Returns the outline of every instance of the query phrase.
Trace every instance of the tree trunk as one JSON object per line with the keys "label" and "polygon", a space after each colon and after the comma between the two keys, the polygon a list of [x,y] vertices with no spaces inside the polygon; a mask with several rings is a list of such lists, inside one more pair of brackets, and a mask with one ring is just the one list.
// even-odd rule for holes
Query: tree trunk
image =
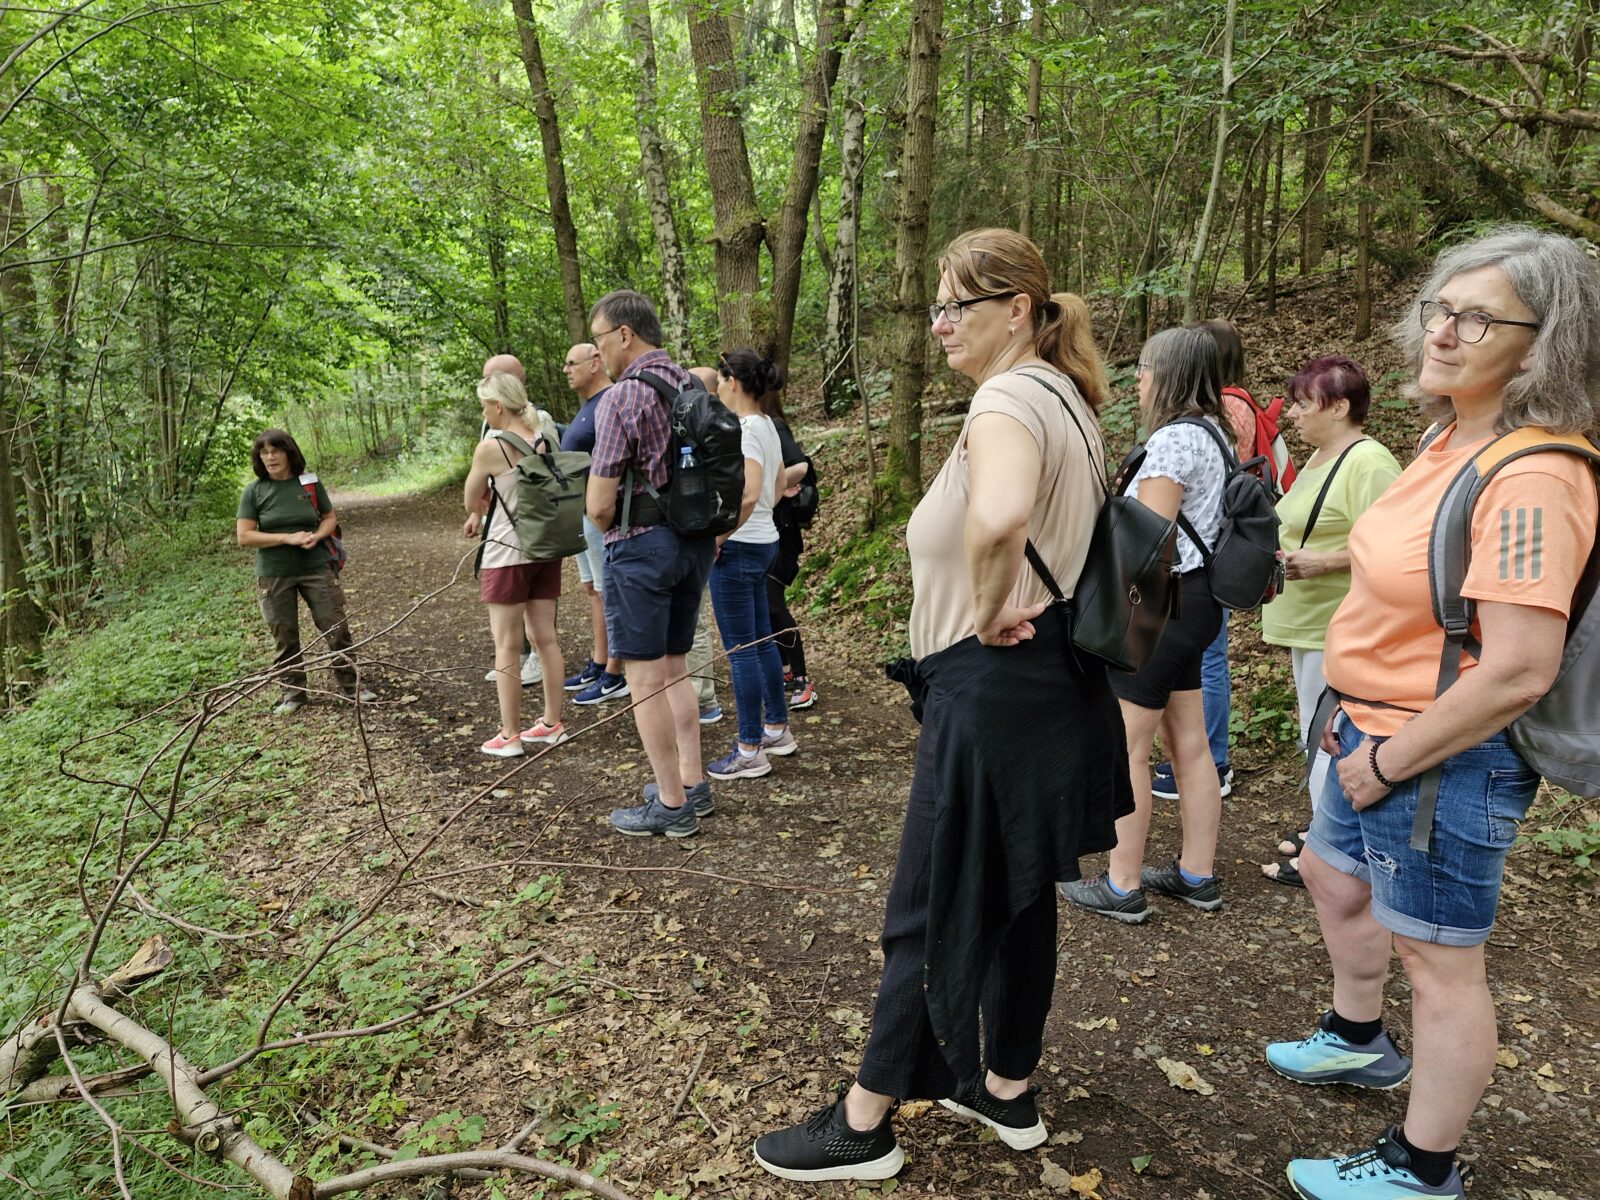
{"label": "tree trunk", "polygon": [[943,6],[941,0],[913,0],[907,59],[906,126],[900,163],[900,195],[895,252],[896,306],[892,340],[893,373],[889,457],[884,480],[894,499],[910,503],[921,496],[922,393],[925,381],[928,330],[925,306],[928,301],[927,245],[934,162]]}
{"label": "tree trunk", "polygon": [[1231,131],[1231,109],[1234,80],[1232,60],[1238,0],[1228,0],[1225,12],[1225,27],[1223,36],[1220,92],[1216,115],[1216,133],[1211,173],[1204,207],[1195,235],[1183,305],[1183,319],[1186,324],[1198,319],[1200,283],[1222,185],[1228,142]]}
{"label": "tree trunk", "polygon": [[1375,83],[1367,88],[1362,144],[1360,182],[1361,194],[1358,206],[1357,260],[1357,306],[1354,335],[1357,339],[1369,336],[1371,329],[1372,294],[1369,244],[1373,235],[1372,221],[1374,110],[1376,106],[1377,93]]}
{"label": "tree trunk", "polygon": [[530,0],[511,0],[518,30],[520,52],[528,79],[540,132],[549,205],[562,286],[565,315],[570,339],[575,343],[587,340],[587,313],[581,281],[576,232],[570,208],[559,128],[553,96],[550,89]]}
{"label": "tree trunk", "polygon": [[707,165],[715,229],[712,237],[720,332],[725,349],[756,345],[757,308],[761,288],[760,249],[766,233],[756,199],[737,97],[741,85],[733,54],[733,45],[726,18],[709,0],[687,0],[686,15],[699,93],[704,157]]}
{"label": "tree trunk", "polygon": [[1300,257],[1300,273],[1307,276],[1318,267],[1326,251],[1326,221],[1327,217],[1326,180],[1328,160],[1329,131],[1332,109],[1331,97],[1323,96],[1312,100],[1308,106],[1308,127],[1305,131],[1303,161],[1303,193],[1306,198],[1302,213]]}
{"label": "tree trunk", "polygon": [[[1246,165],[1242,186],[1242,198],[1245,206],[1244,217],[1244,229],[1241,244],[1241,252],[1244,278],[1248,281],[1255,276],[1259,260],[1260,212],[1262,193],[1261,182],[1265,177],[1266,171],[1264,165],[1260,165],[1257,158],[1253,158]],[[1267,152],[1270,157],[1270,145]]]}
{"label": "tree trunk", "polygon": [[485,243],[490,282],[490,301],[494,331],[492,352],[498,354],[512,352],[505,256],[505,236],[498,205],[491,202],[485,221]]}
{"label": "tree trunk", "polygon": [[848,48],[844,69],[840,139],[840,200],[827,299],[822,358],[824,373],[822,389],[825,414],[835,416],[846,410],[857,398],[852,362],[853,326],[857,281],[856,274],[866,122],[864,87],[867,48],[861,36],[865,26],[858,25],[853,45]]}
{"label": "tree trunk", "polygon": [[1274,164],[1268,235],[1268,244],[1266,313],[1270,315],[1276,312],[1284,160],[1285,124],[1281,117],[1276,120],[1274,139]]}
{"label": "tree trunk", "polygon": [[1020,205],[1018,231],[1025,237],[1033,238],[1035,200],[1038,186],[1039,144],[1041,119],[1042,62],[1045,3],[1035,0],[1031,10],[1026,111],[1024,118],[1024,144],[1022,164],[1023,197]]}
{"label": "tree trunk", "polygon": [[812,198],[816,192],[820,162],[828,124],[831,93],[839,72],[842,48],[849,29],[844,22],[845,0],[821,0],[817,11],[817,54],[806,76],[787,185],[782,206],[766,232],[772,263],[773,334],[768,349],[769,358],[787,366],[804,261],[803,257]]}
{"label": "tree trunk", "polygon": [[662,314],[666,348],[682,362],[693,358],[685,261],[672,206],[666,157],[657,117],[657,69],[649,0],[624,0],[625,24],[637,73],[635,89],[635,115],[645,188],[645,195],[660,264]]}

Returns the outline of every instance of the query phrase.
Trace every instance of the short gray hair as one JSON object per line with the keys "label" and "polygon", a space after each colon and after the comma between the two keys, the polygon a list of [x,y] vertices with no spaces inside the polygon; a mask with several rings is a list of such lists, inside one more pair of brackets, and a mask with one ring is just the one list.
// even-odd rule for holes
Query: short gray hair
{"label": "short gray hair", "polygon": [[604,295],[592,307],[589,317],[591,324],[597,316],[604,316],[614,327],[627,326],[632,329],[637,338],[652,347],[660,347],[663,343],[662,329],[655,308],[648,298],[641,293],[628,289],[618,289]]}
{"label": "short gray hair", "polygon": [[[1494,266],[1500,268],[1540,326],[1532,346],[1530,367],[1517,373],[1505,387],[1503,409],[1496,427],[1502,432],[1534,425],[1560,433],[1584,433],[1600,429],[1600,269],[1576,240],[1523,225],[1506,225],[1440,254],[1431,273],[1410,308],[1393,324],[1392,335],[1406,353],[1415,378],[1423,359],[1425,336],[1417,316],[1419,302],[1433,299],[1450,280],[1466,272]],[[1455,419],[1451,399],[1422,392],[1413,381],[1408,390],[1430,418],[1444,423]]]}

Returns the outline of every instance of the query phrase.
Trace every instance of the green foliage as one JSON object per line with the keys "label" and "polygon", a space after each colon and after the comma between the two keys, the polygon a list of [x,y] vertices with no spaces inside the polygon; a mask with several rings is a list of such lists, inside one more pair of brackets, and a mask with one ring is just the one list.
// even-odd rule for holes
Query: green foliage
{"label": "green foliage", "polygon": [[1569,860],[1581,877],[1592,878],[1600,875],[1600,820],[1591,820],[1575,828],[1550,828],[1538,830],[1528,835],[1528,839],[1552,854]]}

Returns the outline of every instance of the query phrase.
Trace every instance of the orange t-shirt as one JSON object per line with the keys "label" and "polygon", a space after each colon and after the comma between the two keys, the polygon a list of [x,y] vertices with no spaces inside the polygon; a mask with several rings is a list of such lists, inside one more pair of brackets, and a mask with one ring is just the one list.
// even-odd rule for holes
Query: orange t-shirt
{"label": "orange t-shirt", "polygon": [[[1329,624],[1323,668],[1329,684],[1344,696],[1343,708],[1357,727],[1369,736],[1390,737],[1434,700],[1445,633],[1433,620],[1428,571],[1429,539],[1438,502],[1454,476],[1490,439],[1454,446],[1452,426],[1434,440],[1357,520],[1350,535],[1352,586]],[[1576,455],[1550,451],[1507,462],[1486,485],[1473,508],[1470,564],[1461,592],[1466,598],[1535,606],[1570,616],[1572,599],[1595,539],[1600,503],[1590,466]],[[1473,656],[1462,654],[1462,676],[1477,664]],[[1473,638],[1482,636],[1475,620]]]}

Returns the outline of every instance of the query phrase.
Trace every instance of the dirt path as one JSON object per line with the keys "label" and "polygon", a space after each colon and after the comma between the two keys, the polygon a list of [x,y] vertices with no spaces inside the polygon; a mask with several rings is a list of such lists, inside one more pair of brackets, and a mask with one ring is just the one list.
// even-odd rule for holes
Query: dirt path
{"label": "dirt path", "polygon": [[[452,1108],[489,1117],[488,1140],[506,1137],[535,1112],[579,1142],[583,1163],[614,1151],[608,1174],[637,1192],[735,1196],[854,1195],[855,1188],[783,1186],[753,1168],[748,1147],[758,1133],[809,1114],[854,1069],[880,964],[876,942],[917,730],[900,697],[822,630],[810,639],[821,703],[795,721],[802,749],[765,779],[721,785],[701,836],[679,842],[613,836],[605,816],[649,779],[629,716],[594,729],[509,780],[452,834],[436,869],[466,872],[406,893],[401,914],[440,955],[501,940],[507,952],[539,946],[565,961],[594,956],[588,983],[565,992],[566,1012],[507,989],[391,1086],[412,1120]],[[1307,1031],[1325,998],[1326,965],[1307,895],[1262,881],[1254,865],[1298,811],[1287,763],[1244,763],[1226,814],[1221,852],[1229,904],[1215,915],[1164,903],[1142,928],[1062,912],[1057,996],[1039,1079],[1051,1142],[1041,1151],[1015,1155],[936,1106],[908,1105],[899,1129],[910,1160],[896,1188],[902,1196],[1070,1196],[1065,1176],[1101,1172],[1100,1195],[1143,1198],[1285,1196],[1281,1170],[1287,1157],[1352,1150],[1401,1113],[1404,1096],[1297,1087],[1264,1068],[1261,1044]],[[1518,848],[1491,953],[1491,972],[1507,1051],[1463,1149],[1478,1165],[1476,1195],[1571,1200],[1600,1195],[1600,1163],[1593,1151],[1600,1042],[1594,895],[1561,880],[1541,880],[1542,852]],[[371,650],[392,665],[369,723],[390,805],[442,814],[507,769],[476,751],[495,725],[486,625],[470,573]],[[462,552],[454,494],[389,501],[340,501],[353,559],[347,578],[359,632],[377,629],[448,578]],[[370,801],[352,788],[328,788],[311,820],[354,826]],[[563,645],[574,659],[588,657],[584,608],[575,601],[562,606]],[[1190,1064],[1212,1094],[1175,1089],[1156,1064],[1163,1056]],[[1160,808],[1151,839],[1153,856],[1176,846],[1176,811]],[[531,862],[571,863],[553,897],[523,891],[549,869]],[[292,888],[292,863],[248,872],[266,887]],[[1408,993],[1395,984],[1391,1024],[1407,1045]],[[732,737],[728,721],[707,730],[706,757]],[[583,730],[597,710],[570,709],[569,724]],[[396,1130],[371,1130],[374,1141],[396,1142]],[[353,871],[341,886],[372,887]]]}

